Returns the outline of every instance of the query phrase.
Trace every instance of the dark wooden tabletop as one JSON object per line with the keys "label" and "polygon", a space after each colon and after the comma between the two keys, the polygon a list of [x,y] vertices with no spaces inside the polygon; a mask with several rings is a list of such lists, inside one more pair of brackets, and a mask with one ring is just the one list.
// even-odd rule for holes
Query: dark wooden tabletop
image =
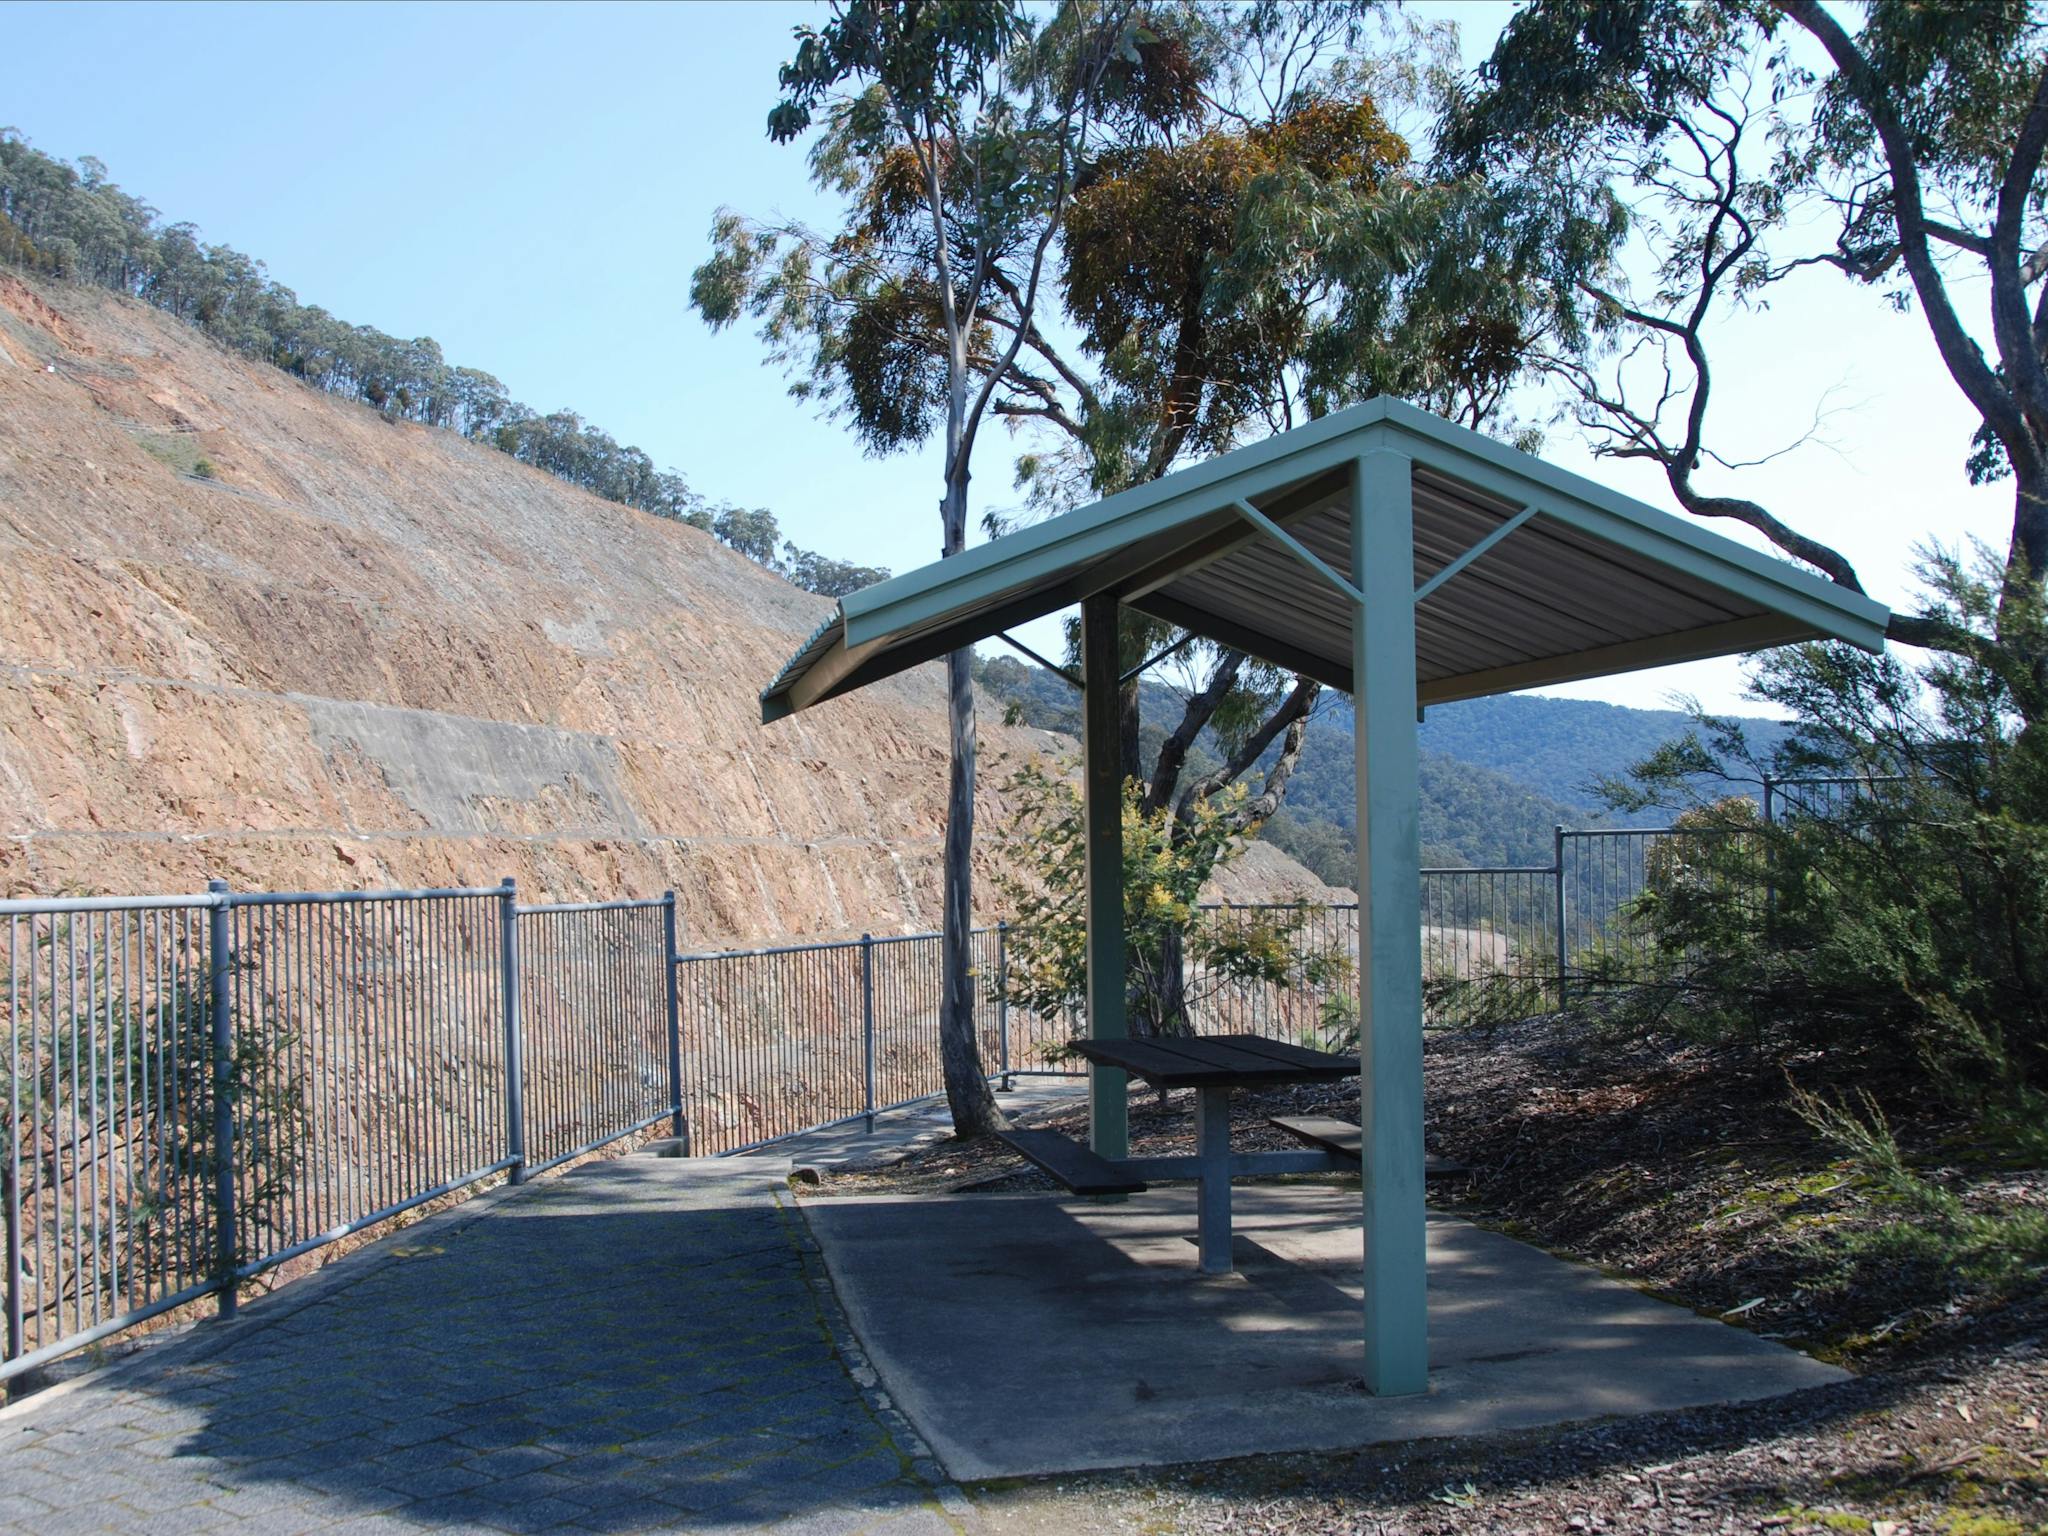
{"label": "dark wooden tabletop", "polygon": [[1072,1049],[1092,1062],[1120,1068],[1161,1087],[1218,1087],[1257,1086],[1342,1079],[1359,1073],[1358,1057],[1323,1052],[1256,1035],[1215,1036],[1110,1040],[1074,1039]]}

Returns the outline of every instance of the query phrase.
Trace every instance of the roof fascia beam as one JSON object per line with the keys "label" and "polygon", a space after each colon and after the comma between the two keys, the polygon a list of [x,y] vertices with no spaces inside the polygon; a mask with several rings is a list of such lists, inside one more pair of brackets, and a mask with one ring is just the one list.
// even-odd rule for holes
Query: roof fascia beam
{"label": "roof fascia beam", "polygon": [[1193,631],[1210,640],[1238,649],[1269,663],[1310,678],[1349,693],[1352,686],[1352,672],[1347,665],[1279,641],[1249,628],[1156,591],[1125,605]]}
{"label": "roof fascia beam", "polygon": [[1414,601],[1418,606],[1536,515],[1538,508],[1530,503],[1440,570],[1415,591]]}
{"label": "roof fascia beam", "polygon": [[[1029,595],[1000,608],[974,611],[964,619],[932,629],[910,643],[892,647],[887,637],[846,648],[842,637],[840,647],[826,654],[789,688],[787,697],[797,710],[858,689],[1040,616],[1042,611]],[[828,679],[815,687],[808,685],[822,673]]]}
{"label": "roof fascia beam", "polygon": [[875,646],[849,647],[846,643],[843,620],[840,633],[830,649],[788,683],[780,693],[763,700],[763,723],[787,714],[797,713],[836,693],[840,682],[863,663],[873,652]]}
{"label": "roof fascia beam", "polygon": [[1248,501],[1240,499],[1233,504],[1237,513],[1262,533],[1344,596],[1356,607],[1362,607],[1365,600],[1361,592],[1316,555]]}
{"label": "roof fascia beam", "polygon": [[1572,654],[1541,659],[1420,683],[1418,703],[1428,706],[1542,686],[1618,674],[1675,663],[1748,652],[1815,638],[1813,628],[1774,612]]}

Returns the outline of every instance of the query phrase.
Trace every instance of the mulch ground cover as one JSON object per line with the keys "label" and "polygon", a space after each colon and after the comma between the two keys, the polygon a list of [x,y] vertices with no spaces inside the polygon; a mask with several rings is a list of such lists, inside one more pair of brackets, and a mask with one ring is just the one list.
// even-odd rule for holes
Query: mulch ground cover
{"label": "mulch ground cover", "polygon": [[[1824,1096],[1862,1064],[1816,1058],[1787,1062],[1734,1048],[1604,1034],[1568,1018],[1433,1034],[1426,1055],[1429,1152],[1466,1166],[1462,1181],[1432,1181],[1432,1204],[1605,1269],[1660,1295],[1848,1365],[1857,1380],[1762,1403],[1649,1416],[1482,1440],[1441,1440],[1334,1455],[1267,1456],[1220,1465],[1029,1481],[977,1490],[993,1523],[1020,1531],[1469,1532],[1874,1532],[1881,1536],[2027,1536],[2048,1529],[2048,1289],[2038,1257],[1985,1268],[1812,1130],[1794,1110],[1787,1075]],[[1915,1172],[1952,1199],[1953,1227],[2038,1217],[2048,1210],[2048,1174],[2010,1167],[1972,1145],[1962,1124],[1898,1084],[1892,1127]],[[816,1196],[1056,1187],[999,1144],[941,1141],[888,1163],[825,1174]],[[1232,1137],[1239,1146],[1294,1145],[1264,1122],[1274,1113],[1356,1115],[1355,1083],[1237,1094]],[[1153,1153],[1192,1149],[1190,1096],[1133,1093],[1132,1150]],[[1032,1120],[1085,1136],[1084,1105],[1041,1113]]]}

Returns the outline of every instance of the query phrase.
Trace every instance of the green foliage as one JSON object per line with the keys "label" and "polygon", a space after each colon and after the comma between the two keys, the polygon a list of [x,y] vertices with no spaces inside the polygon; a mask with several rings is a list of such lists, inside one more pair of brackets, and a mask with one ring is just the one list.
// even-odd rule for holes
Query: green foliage
{"label": "green foliage", "polygon": [[[1171,811],[1145,809],[1138,785],[1127,785],[1123,821],[1127,1001],[1139,1033],[1190,1032],[1205,1000],[1230,984],[1331,989],[1351,974],[1351,960],[1335,949],[1302,942],[1319,909],[1308,905],[1277,910],[1232,909],[1219,921],[1200,914],[1200,893],[1211,872],[1241,855],[1245,843],[1235,814],[1245,793],[1240,785],[1192,808],[1191,822],[1176,832]],[[1008,787],[1015,812],[1001,845],[1005,858],[996,886],[1011,913],[1010,999],[1044,1016],[1056,1017],[1086,1004],[1085,847],[1081,797],[1071,780],[1036,760],[1018,771]],[[1182,956],[1195,981],[1183,990],[1163,984],[1154,959],[1163,951]]]}
{"label": "green foliage", "polygon": [[222,1080],[216,1080],[211,997],[202,955],[167,961],[161,985],[139,996],[103,953],[91,968],[81,962],[71,918],[59,917],[31,940],[35,953],[20,955],[11,979],[25,1017],[41,1017],[46,1026],[23,1034],[8,1066],[20,1119],[0,1127],[25,1153],[66,1168],[117,1126],[133,1155],[103,1162],[104,1188],[96,1188],[88,1204],[102,1213],[87,1229],[72,1231],[49,1202],[71,1174],[47,1174],[24,1198],[30,1222],[38,1224],[72,1277],[132,1272],[133,1294],[160,1294],[217,1271],[217,1178],[223,1170],[214,1112],[223,1085],[235,1109],[233,1172],[244,1235],[291,1211],[301,1168],[306,1116],[302,1090],[286,1070],[297,1044],[277,1019],[245,1021]]}
{"label": "green foliage", "polygon": [[888,579],[892,573],[886,568],[864,566],[857,563],[835,560],[814,552],[803,550],[786,541],[783,546],[783,559],[777,567],[792,583],[810,592],[837,599]]}
{"label": "green foliage", "polygon": [[[2034,324],[2048,224],[2048,170],[2038,121],[2048,76],[2048,29],[2032,0],[1989,0],[1969,5],[1879,0],[1851,8],[1794,0],[1532,0],[1509,21],[1474,85],[1453,98],[1437,136],[1440,173],[1481,178],[1553,235],[1559,327],[1542,338],[1539,362],[1599,454],[1653,463],[1687,512],[1741,521],[1829,579],[1862,591],[1854,562],[1742,494],[1741,471],[1759,461],[1714,451],[1711,352],[1714,331],[1725,318],[1768,313],[1777,284],[1829,270],[1924,318],[1941,387],[1958,391],[1974,418],[1963,469],[1972,482],[2014,477],[2014,518],[2000,589],[2002,645],[2048,689],[2048,664],[2023,619],[2048,582],[2048,425],[2035,403],[2048,394],[2048,353]],[[1893,638],[1969,657],[1975,642],[1948,624],[1939,608],[1892,617]],[[2017,697],[2024,719],[2040,719],[2041,702]]]}
{"label": "green foliage", "polygon": [[[156,1167],[159,1181],[132,1191],[134,1215],[166,1256],[166,1279],[175,1277],[175,1239],[198,1245],[184,1260],[203,1270],[212,1268],[220,1156],[213,1110],[216,1092],[210,989],[180,979],[146,1010],[134,1010],[139,1025],[125,1041],[130,1059],[128,1081],[163,1085],[166,1102],[148,1107],[156,1116],[155,1136],[166,1151]],[[239,1021],[224,1083],[232,1105],[235,1131],[233,1154],[240,1228],[245,1233],[288,1224],[306,1130],[305,1096],[287,1071],[297,1041],[273,1019]]]}
{"label": "green foliage", "polygon": [[[1796,1047],[1847,1045],[1921,1070],[1936,1089],[1975,1112],[1984,1131],[2011,1142],[2043,1118],[2042,1074],[2048,1070],[2048,736],[2026,722],[2018,701],[2034,684],[2023,655],[2039,643],[2023,633],[2039,616],[2002,598],[2002,565],[1985,552],[1973,569],[1939,556],[1924,564],[1927,610],[1975,642],[1972,656],[1943,655],[1918,667],[1836,646],[1800,646],[1769,654],[1757,667],[1754,691],[1795,715],[1795,733],[1760,763],[1736,724],[1702,718],[1693,740],[1641,764],[1628,804],[1691,802],[1681,821],[1715,833],[1662,856],[1629,918],[1650,932],[1659,1010],[1701,1030],[1744,1024],[1761,1042]],[[1734,776],[1840,775],[1852,782],[1828,804],[1793,803],[1767,828],[1746,799],[1704,804],[1683,787],[1702,764]]]}
{"label": "green foliage", "polygon": [[[1854,1287],[1861,1272],[1914,1268],[1951,1286],[1967,1286],[2003,1296],[2036,1291],[2048,1275],[2048,1213],[2025,1207],[1978,1209],[1909,1164],[1878,1102],[1867,1092],[1856,1094],[1854,1102],[1830,1101],[1794,1087],[1793,1110],[1863,1180],[1878,1203],[1896,1213],[1893,1219],[1839,1233],[1823,1228],[1807,1239],[1831,1261],[1839,1287]],[[2038,1159],[2048,1138],[2036,1117],[2029,1151]]]}
{"label": "green foliage", "polygon": [[1025,23],[1014,0],[926,0],[913,4],[895,4],[885,0],[842,0],[824,28],[798,27],[796,55],[780,69],[779,82],[785,94],[768,116],[769,136],[778,143],[789,142],[810,128],[813,112],[849,81],[877,81],[893,105],[907,115],[944,119],[956,114],[961,98],[983,91],[990,70],[1025,34]]}
{"label": "green foliage", "polygon": [[[339,320],[268,278],[262,263],[224,246],[202,244],[192,224],[161,224],[155,210],[108,181],[105,167],[88,157],[75,167],[38,152],[14,130],[0,129],[0,263],[120,292],[164,310],[238,353],[272,364],[320,390],[370,406],[393,422],[408,421],[455,431],[611,501],[716,532],[724,525],[741,537],[718,536],[802,586],[809,575],[843,587],[849,572],[865,571],[800,550],[778,563],[773,515],[706,503],[676,472],[657,470],[650,457],[564,409],[543,415],[509,398],[501,382],[481,370],[448,364],[432,338],[405,340]],[[183,448],[161,452],[155,439],[143,446],[187,472],[210,477],[213,469],[186,462]]]}

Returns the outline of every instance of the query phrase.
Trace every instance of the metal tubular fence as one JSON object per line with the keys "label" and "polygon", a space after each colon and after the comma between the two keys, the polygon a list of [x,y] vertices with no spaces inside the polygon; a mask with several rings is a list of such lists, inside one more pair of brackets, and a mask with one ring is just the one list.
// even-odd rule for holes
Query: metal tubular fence
{"label": "metal tubular fence", "polygon": [[662,900],[518,907],[520,1025],[522,1046],[525,1175],[536,1173],[674,1117],[678,1090],[671,1071],[669,998],[674,980],[669,944],[673,902]]}
{"label": "metal tubular fence", "polygon": [[[730,1153],[814,1129],[874,1116],[945,1090],[938,1035],[941,1006],[942,935],[918,934],[684,956],[677,963],[684,1114],[694,1154]],[[970,936],[978,1038],[984,1063],[1007,1061],[1009,1011],[1002,990],[1006,928],[975,929]]]}
{"label": "metal tubular fence", "polygon": [[[722,1154],[876,1114],[940,1093],[941,936],[922,934],[696,955],[678,954],[675,899],[521,906],[511,881],[496,887],[354,893],[235,894],[0,901],[0,1025],[9,1053],[0,1172],[6,1260],[4,1380],[63,1352],[212,1294],[230,1311],[237,1282],[499,1173],[516,1180],[665,1123],[690,1153]],[[1640,900],[1651,887],[1736,879],[1761,907],[1772,900],[1766,860],[1723,856],[1742,830],[1557,828],[1550,865],[1423,870],[1420,921],[1427,1025],[1566,1005],[1579,990],[1641,979],[1654,948]],[[1355,1025],[1356,906],[1204,908],[1208,939],[1229,941],[1234,925],[1275,924],[1292,947],[1284,978],[1249,984],[1208,973],[1191,939],[1186,994],[1197,1029],[1329,1044]],[[1045,1017],[1006,1002],[1014,934],[1000,925],[973,931],[971,976],[982,1061],[991,1078],[1078,1071],[1064,1049],[1084,1024],[1076,1010]],[[1765,819],[1843,816],[1880,781],[1820,780],[1764,785]]]}
{"label": "metal tubular fence", "polygon": [[234,894],[217,883],[205,895],[1,901],[0,1027],[9,1048],[0,1183],[5,1206],[5,1380],[62,1353],[211,1295],[232,1311],[237,1282],[501,1172],[516,1180],[667,1120],[682,1132],[674,1040],[674,900],[519,907],[514,887],[349,893]]}

